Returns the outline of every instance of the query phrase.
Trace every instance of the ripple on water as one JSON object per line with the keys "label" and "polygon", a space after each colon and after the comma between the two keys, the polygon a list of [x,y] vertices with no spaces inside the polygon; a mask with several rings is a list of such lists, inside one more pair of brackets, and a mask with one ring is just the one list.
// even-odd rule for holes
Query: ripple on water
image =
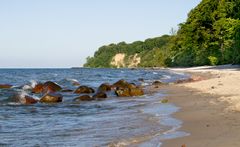
{"label": "ripple on water", "polygon": [[[179,109],[172,104],[163,104],[159,103],[163,96],[162,94],[158,93],[141,97],[129,98],[116,98],[112,92],[110,98],[103,101],[96,101],[80,103],[72,103],[72,100],[78,95],[70,93],[64,93],[64,102],[59,104],[48,104],[22,105],[8,101],[8,97],[14,92],[19,91],[19,87],[26,84],[31,87],[35,82],[56,81],[65,88],[74,89],[72,82],[78,81],[83,85],[87,85],[95,88],[104,82],[113,83],[120,79],[125,79],[131,82],[136,81],[140,78],[144,78],[146,86],[155,80],[162,80],[165,82],[169,82],[175,79],[184,77],[184,75],[178,75],[170,73],[166,71],[140,70],[128,70],[123,69],[119,70],[107,69],[81,69],[77,70],[65,69],[54,69],[4,70],[0,69],[0,83],[9,83],[18,86],[11,89],[0,89],[0,139],[0,146],[91,146],[105,146],[109,144],[123,145],[130,144],[141,146],[160,146],[160,140],[166,138],[172,138],[184,135],[183,133],[176,130],[182,123],[175,119],[169,116]],[[27,86],[26,92],[32,96],[41,97],[41,95],[34,95],[29,92]],[[167,78],[162,75],[170,75]]]}

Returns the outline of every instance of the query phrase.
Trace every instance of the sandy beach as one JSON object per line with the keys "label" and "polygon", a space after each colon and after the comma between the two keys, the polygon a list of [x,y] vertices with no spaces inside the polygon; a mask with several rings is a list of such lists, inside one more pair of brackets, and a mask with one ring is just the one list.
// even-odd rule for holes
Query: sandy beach
{"label": "sandy beach", "polygon": [[226,66],[211,67],[207,66],[194,68],[182,68],[170,69],[174,71],[188,73],[192,75],[192,82],[185,82],[168,86],[164,86],[160,88],[162,92],[168,93],[167,99],[181,108],[180,111],[175,114],[175,117],[183,121],[183,125],[181,130],[191,134],[188,136],[171,140],[165,140],[163,146],[164,147],[239,147],[240,145],[240,82],[240,68],[237,66],[224,65]]}

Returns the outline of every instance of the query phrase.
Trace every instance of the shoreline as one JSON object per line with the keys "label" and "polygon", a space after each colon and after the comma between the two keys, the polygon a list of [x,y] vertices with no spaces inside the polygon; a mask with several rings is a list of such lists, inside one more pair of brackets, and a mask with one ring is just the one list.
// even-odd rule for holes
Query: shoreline
{"label": "shoreline", "polygon": [[181,72],[191,74],[193,78],[196,77],[202,77],[202,79],[191,82],[184,82],[180,84],[167,85],[159,88],[160,92],[164,92],[168,94],[166,97],[170,102],[181,108],[180,110],[172,116],[184,122],[179,130],[191,134],[188,136],[167,140],[162,140],[163,144],[162,147],[235,147],[240,146],[240,114],[239,116],[240,108],[240,87],[238,87],[240,83],[240,72],[238,68],[229,66],[220,67],[205,67],[189,68],[169,69],[175,72]]}

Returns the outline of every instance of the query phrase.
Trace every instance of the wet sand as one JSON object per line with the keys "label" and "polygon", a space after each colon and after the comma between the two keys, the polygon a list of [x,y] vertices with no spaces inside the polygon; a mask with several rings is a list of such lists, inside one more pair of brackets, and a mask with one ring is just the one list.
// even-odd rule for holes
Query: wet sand
{"label": "wet sand", "polygon": [[240,147],[240,114],[239,110],[240,94],[240,87],[238,87],[240,83],[240,71],[236,68],[231,68],[227,67],[221,68],[205,68],[189,69],[173,69],[176,71],[186,72],[191,73],[194,77],[199,76],[203,77],[202,80],[197,81],[188,83],[176,84],[165,86],[160,87],[160,91],[164,92],[168,94],[167,98],[170,103],[174,103],[182,109],[173,116],[183,121],[183,127],[179,130],[185,131],[191,135],[185,137],[163,141],[163,147]]}

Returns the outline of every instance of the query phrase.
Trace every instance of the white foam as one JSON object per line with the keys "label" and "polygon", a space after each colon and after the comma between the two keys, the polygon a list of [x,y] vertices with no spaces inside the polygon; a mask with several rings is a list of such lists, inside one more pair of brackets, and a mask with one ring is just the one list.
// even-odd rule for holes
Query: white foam
{"label": "white foam", "polygon": [[37,81],[33,80],[28,81],[31,83],[28,84],[23,86],[22,89],[25,90],[29,90],[33,88],[38,84]]}
{"label": "white foam", "polygon": [[29,85],[33,88],[38,84],[37,81],[33,80],[30,80],[31,85]]}
{"label": "white foam", "polygon": [[163,75],[163,78],[161,79],[171,79],[171,76],[167,75]]}
{"label": "white foam", "polygon": [[73,83],[78,83],[79,81],[75,79],[67,78],[66,80]]}
{"label": "white foam", "polygon": [[28,90],[32,89],[32,87],[28,85],[25,85],[21,88],[24,90]]}

